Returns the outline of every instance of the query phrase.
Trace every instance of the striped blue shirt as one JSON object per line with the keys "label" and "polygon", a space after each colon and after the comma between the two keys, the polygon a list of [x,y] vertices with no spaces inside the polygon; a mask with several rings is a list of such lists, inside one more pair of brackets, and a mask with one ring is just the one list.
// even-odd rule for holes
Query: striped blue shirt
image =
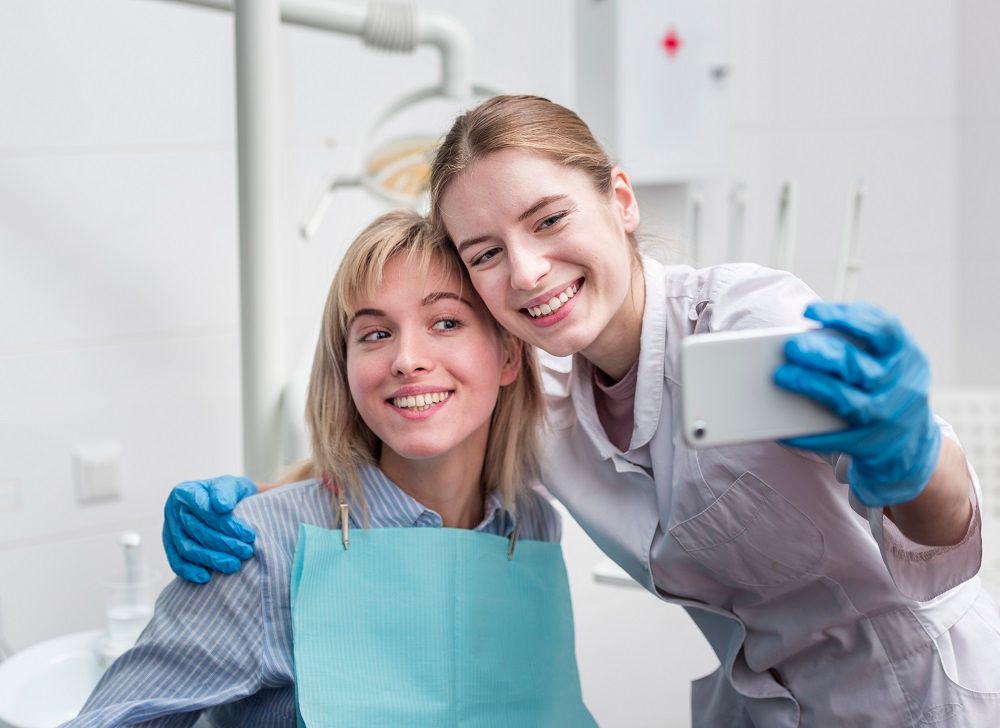
{"label": "striped blue shirt", "polygon": [[[290,609],[290,574],[300,523],[335,528],[333,495],[315,479],[279,488],[242,501],[235,512],[256,531],[255,558],[245,562],[237,575],[216,575],[207,585],[193,585],[176,578],[158,597],[154,616],[135,646],[110,666],[77,718],[63,725],[75,728],[122,726],[192,726],[202,714],[202,724],[247,728],[296,725]],[[363,469],[361,480],[369,507],[368,528],[442,527],[442,518],[403,492],[375,466]],[[518,503],[519,538],[558,542],[561,530],[558,514],[539,492],[530,489]],[[483,520],[475,530],[509,537],[516,523],[497,493],[486,496]],[[351,511],[352,526],[361,527],[360,515]]]}

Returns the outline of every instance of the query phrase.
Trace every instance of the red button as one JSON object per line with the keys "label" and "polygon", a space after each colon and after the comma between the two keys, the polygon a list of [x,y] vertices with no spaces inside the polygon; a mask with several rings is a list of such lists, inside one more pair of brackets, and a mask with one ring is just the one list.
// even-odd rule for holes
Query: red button
{"label": "red button", "polygon": [[662,45],[668,55],[672,58],[676,56],[679,51],[682,44],[681,38],[676,32],[674,28],[670,28],[667,32],[662,41]]}

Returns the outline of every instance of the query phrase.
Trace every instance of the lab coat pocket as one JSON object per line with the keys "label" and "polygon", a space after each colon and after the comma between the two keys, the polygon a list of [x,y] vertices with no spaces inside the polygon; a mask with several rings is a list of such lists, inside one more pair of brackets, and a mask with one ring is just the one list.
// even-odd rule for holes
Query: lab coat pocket
{"label": "lab coat pocket", "polygon": [[985,589],[980,588],[971,606],[954,625],[941,634],[932,636],[940,664],[949,681],[970,692],[991,694],[994,701],[1000,700],[1000,675],[995,668],[1000,651],[1000,612],[997,605]]}
{"label": "lab coat pocket", "polygon": [[669,529],[686,553],[710,570],[736,583],[751,586],[776,586],[790,582],[809,573],[824,554],[823,535],[809,517],[750,471],[744,473],[704,510]]}
{"label": "lab coat pocket", "polygon": [[[887,653],[896,678],[919,725],[975,727],[1000,725],[1000,679],[995,668],[997,655],[1000,651],[1000,617],[995,603],[985,591],[979,591],[958,620],[939,633],[935,632],[937,625],[924,614],[919,618],[908,607],[869,617]],[[979,585],[970,583],[961,588],[978,589]]]}

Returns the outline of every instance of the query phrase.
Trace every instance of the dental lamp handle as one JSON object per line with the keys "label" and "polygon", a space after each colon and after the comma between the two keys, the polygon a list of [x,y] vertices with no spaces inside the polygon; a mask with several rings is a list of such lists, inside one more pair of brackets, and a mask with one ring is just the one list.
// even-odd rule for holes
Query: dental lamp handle
{"label": "dental lamp handle", "polygon": [[300,233],[305,240],[310,240],[315,236],[327,213],[336,190],[346,187],[354,187],[362,185],[360,178],[355,176],[340,176],[332,180],[316,205],[313,212],[306,223],[300,227]]}

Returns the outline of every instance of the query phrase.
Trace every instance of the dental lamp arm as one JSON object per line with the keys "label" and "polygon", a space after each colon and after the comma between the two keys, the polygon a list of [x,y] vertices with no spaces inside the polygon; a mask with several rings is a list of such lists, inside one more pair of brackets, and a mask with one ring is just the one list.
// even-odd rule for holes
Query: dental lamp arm
{"label": "dental lamp arm", "polygon": [[[362,37],[367,45],[389,51],[412,52],[418,45],[431,45],[439,50],[442,61],[442,85],[449,96],[459,98],[467,96],[471,93],[473,45],[471,37],[464,27],[448,15],[425,11],[416,11],[410,4],[372,2],[367,5],[326,0],[282,0],[281,5],[281,19],[284,23]],[[234,0],[172,0],[177,2],[231,12]]]}

